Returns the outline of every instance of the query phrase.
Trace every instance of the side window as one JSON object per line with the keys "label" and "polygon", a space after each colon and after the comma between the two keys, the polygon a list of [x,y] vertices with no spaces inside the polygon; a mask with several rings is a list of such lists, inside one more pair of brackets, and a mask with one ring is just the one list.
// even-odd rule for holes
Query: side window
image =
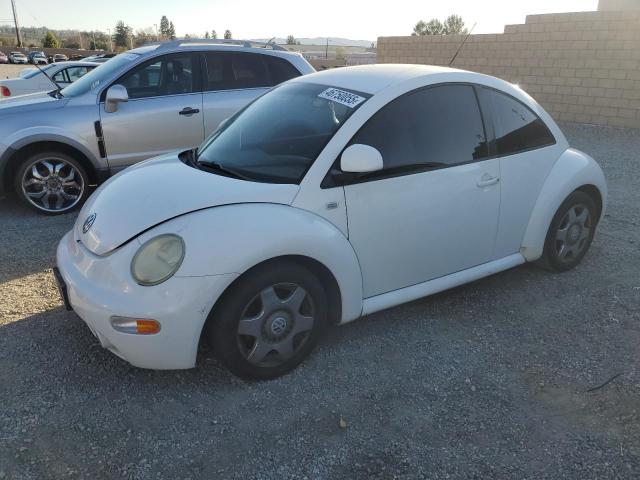
{"label": "side window", "polygon": [[206,72],[205,87],[204,91],[209,91],[222,90],[227,88],[225,85],[227,79],[225,73],[224,62],[224,56],[215,52],[205,54]]}
{"label": "side window", "polygon": [[65,69],[61,70],[55,74],[54,74],[52,78],[54,82],[59,83],[69,83],[69,81],[66,77],[65,73]]}
{"label": "side window", "polygon": [[550,145],[555,143],[555,139],[542,120],[522,103],[511,97],[494,90],[484,88],[483,93],[487,95],[492,108],[496,148],[499,155],[509,155],[532,149]]}
{"label": "side window", "polygon": [[74,82],[90,71],[90,68],[83,66],[77,66],[73,67],[66,68],[66,73],[68,78],[70,82]]}
{"label": "side window", "polygon": [[384,107],[371,118],[351,140],[351,144],[366,144],[376,148],[383,154],[384,170],[370,175],[376,177],[396,172],[417,171],[433,168],[441,168],[480,160],[488,156],[488,149],[478,104],[473,88],[467,85],[443,85],[416,91],[402,96]]}
{"label": "side window", "polygon": [[301,73],[289,62],[281,58],[269,56],[264,56],[268,67],[271,80],[271,85],[276,85],[301,75]]}
{"label": "side window", "polygon": [[250,88],[265,87],[270,85],[265,63],[262,55],[246,53],[234,53],[230,55],[231,59],[231,71],[234,88]]}
{"label": "side window", "polygon": [[191,93],[195,90],[194,85],[195,78],[193,68],[191,54],[166,55],[158,59],[153,59],[133,69],[122,77],[118,82],[126,87],[130,99]]}

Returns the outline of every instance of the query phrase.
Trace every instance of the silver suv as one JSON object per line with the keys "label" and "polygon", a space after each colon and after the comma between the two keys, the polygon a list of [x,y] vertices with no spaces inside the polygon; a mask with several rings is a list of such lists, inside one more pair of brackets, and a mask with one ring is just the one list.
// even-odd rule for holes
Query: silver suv
{"label": "silver suv", "polygon": [[0,197],[12,187],[25,203],[38,211],[50,214],[64,213],[80,205],[87,196],[90,185],[97,184],[133,163],[175,150],[193,148],[201,143],[221,122],[273,86],[294,77],[313,72],[313,67],[301,56],[276,45],[237,41],[180,40],[142,47],[117,55],[64,89],[6,100],[0,104]]}

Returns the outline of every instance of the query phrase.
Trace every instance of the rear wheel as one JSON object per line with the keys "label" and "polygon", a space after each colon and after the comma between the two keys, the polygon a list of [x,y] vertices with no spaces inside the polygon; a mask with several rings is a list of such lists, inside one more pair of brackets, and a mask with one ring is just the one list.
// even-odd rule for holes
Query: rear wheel
{"label": "rear wheel", "polygon": [[42,213],[53,215],[69,212],[82,204],[88,194],[89,179],[85,169],[78,161],[65,153],[53,151],[37,152],[28,157],[17,170],[15,178],[15,190],[22,201],[30,207]]}
{"label": "rear wheel", "polygon": [[597,217],[597,209],[591,197],[583,192],[577,191],[569,195],[555,214],[547,234],[543,255],[541,259],[543,266],[556,271],[564,271],[574,268],[582,259],[588,250],[594,236]]}
{"label": "rear wheel", "polygon": [[206,334],[216,356],[233,374],[246,379],[268,379],[277,377],[295,368],[309,355],[324,332],[327,324],[327,297],[322,285],[311,271],[293,262],[283,262],[259,267],[231,288],[212,313]]}

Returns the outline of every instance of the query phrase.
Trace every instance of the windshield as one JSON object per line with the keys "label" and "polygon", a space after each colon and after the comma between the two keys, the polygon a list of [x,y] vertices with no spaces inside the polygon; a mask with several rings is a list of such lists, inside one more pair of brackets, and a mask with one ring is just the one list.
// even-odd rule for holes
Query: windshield
{"label": "windshield", "polygon": [[60,91],[64,97],[74,97],[95,89],[102,85],[111,78],[112,74],[121,69],[124,65],[132,63],[139,58],[139,54],[129,53],[122,53],[112,58],[111,61],[104,63],[92,70],[65,88]]}
{"label": "windshield", "polygon": [[198,156],[198,163],[215,166],[249,180],[276,183],[299,183],[327,143],[350,116],[369,98],[368,94],[309,83],[296,82],[283,84],[262,96],[234,116],[205,143]]}
{"label": "windshield", "polygon": [[55,65],[48,65],[40,68],[42,69],[40,70],[36,68],[31,70],[29,70],[29,72],[22,75],[22,78],[27,79],[29,79],[42,74],[41,70],[45,72],[46,72],[54,66]]}

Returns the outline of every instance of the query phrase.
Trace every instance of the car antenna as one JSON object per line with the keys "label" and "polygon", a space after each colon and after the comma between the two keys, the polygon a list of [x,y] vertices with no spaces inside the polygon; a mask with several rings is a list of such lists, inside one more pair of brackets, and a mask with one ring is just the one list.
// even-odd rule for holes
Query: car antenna
{"label": "car antenna", "polygon": [[34,63],[34,66],[47,78],[56,85],[58,93],[62,88],[61,87],[53,78],[46,74],[46,72],[40,67],[38,63]]}
{"label": "car antenna", "polygon": [[477,21],[472,27],[465,37],[455,53],[448,65],[449,67],[452,65],[459,53],[462,48],[471,34],[477,24]]}

